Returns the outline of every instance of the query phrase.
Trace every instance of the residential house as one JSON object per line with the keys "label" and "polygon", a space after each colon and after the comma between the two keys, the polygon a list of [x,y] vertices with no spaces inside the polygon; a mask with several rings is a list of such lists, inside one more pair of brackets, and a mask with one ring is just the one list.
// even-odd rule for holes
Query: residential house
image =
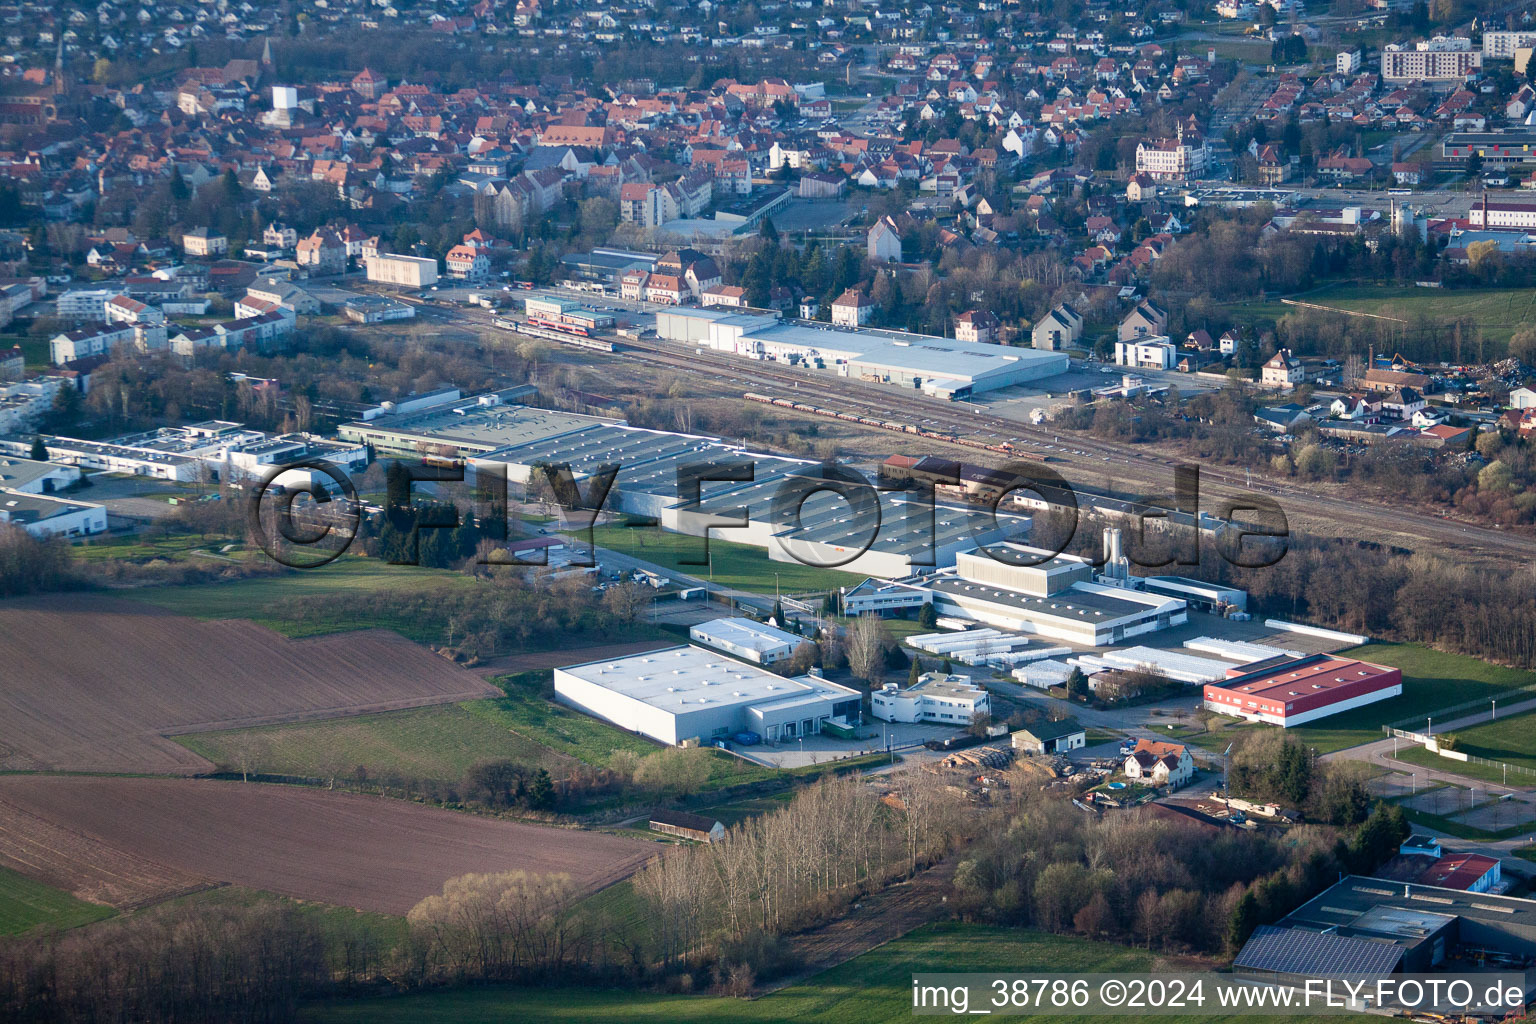
{"label": "residential house", "polygon": [[1124,772],[1128,778],[1170,788],[1177,788],[1189,782],[1194,773],[1194,760],[1184,745],[1145,739],[1138,739],[1134,748],[1128,753],[1124,765]]}
{"label": "residential house", "polygon": [[1168,317],[1167,312],[1147,301],[1143,301],[1122,320],[1118,329],[1118,341],[1127,342],[1146,337],[1164,335]]}
{"label": "residential house", "polygon": [[193,228],[183,234],[182,239],[183,252],[190,258],[216,258],[228,253],[228,241],[225,235],[212,231],[204,226]]}
{"label": "residential house", "polygon": [[1000,322],[996,315],[988,311],[969,311],[956,318],[955,332],[956,340],[981,343],[992,343],[996,341],[1000,326]]}
{"label": "residential house", "polygon": [[1033,348],[1040,350],[1059,351],[1077,342],[1083,332],[1083,317],[1070,305],[1062,302],[1048,312],[1032,329],[1031,339]]}
{"label": "residential house", "polygon": [[1264,363],[1261,369],[1261,382],[1262,386],[1286,389],[1293,388],[1305,380],[1305,371],[1302,362],[1295,358],[1290,349],[1281,349],[1270,359]]}
{"label": "residential house", "polygon": [[842,326],[855,327],[864,325],[871,319],[875,307],[873,301],[856,288],[849,288],[832,303],[831,323]]}
{"label": "residential house", "polygon": [[347,267],[347,246],[333,230],[321,228],[316,230],[309,236],[297,242],[295,248],[295,260],[300,266],[309,268],[310,273],[317,276],[326,276],[344,273]]}
{"label": "residential house", "polygon": [[900,231],[894,219],[888,215],[884,215],[872,225],[867,234],[867,242],[868,258],[873,261],[882,262],[899,261],[902,257],[902,244]]}

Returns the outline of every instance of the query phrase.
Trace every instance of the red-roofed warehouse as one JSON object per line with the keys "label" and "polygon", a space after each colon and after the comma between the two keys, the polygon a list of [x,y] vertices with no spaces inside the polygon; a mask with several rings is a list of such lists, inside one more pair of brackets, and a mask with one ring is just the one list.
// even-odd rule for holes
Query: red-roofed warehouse
{"label": "red-roofed warehouse", "polygon": [[1280,665],[1246,673],[1234,668],[1226,681],[1204,686],[1204,705],[1208,710],[1287,728],[1402,694],[1402,678],[1400,669],[1326,655],[1314,655]]}

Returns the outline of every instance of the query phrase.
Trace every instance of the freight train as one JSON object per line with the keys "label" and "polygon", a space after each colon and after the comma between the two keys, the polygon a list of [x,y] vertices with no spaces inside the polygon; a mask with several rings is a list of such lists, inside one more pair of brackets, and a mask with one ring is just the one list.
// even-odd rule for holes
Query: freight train
{"label": "freight train", "polygon": [[915,435],[958,445],[991,451],[1030,461],[1046,462],[1050,459],[1043,454],[1026,450],[1009,442],[1003,442],[992,444],[960,436],[951,432],[934,430],[911,424],[832,410],[784,398],[777,398],[753,392],[747,392],[742,395],[745,400],[787,408],[797,411],[897,432]]}

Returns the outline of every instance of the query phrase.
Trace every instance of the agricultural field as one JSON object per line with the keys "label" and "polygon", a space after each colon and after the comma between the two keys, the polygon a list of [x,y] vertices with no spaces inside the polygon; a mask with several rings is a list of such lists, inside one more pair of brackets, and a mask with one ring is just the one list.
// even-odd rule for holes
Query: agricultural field
{"label": "agricultural field", "polygon": [[[0,795],[0,866],[89,903],[125,910],[158,902],[177,895],[208,888],[211,884],[204,878],[116,848],[93,835],[63,825],[51,817]],[[13,783],[28,777],[8,776]]]}
{"label": "agricultural field", "polygon": [[[1536,673],[1495,665],[1468,656],[1446,653],[1416,644],[1375,643],[1338,652],[1340,656],[1397,667],[1403,670],[1404,691],[1401,696],[1291,729],[1303,742],[1321,752],[1329,752],[1381,738],[1382,723],[1418,717],[1471,700],[1496,698],[1525,686],[1536,685]],[[1536,693],[1518,695],[1523,699],[1536,699]]]}
{"label": "agricultural field", "polygon": [[[430,595],[444,588],[474,587],[476,582],[460,573],[420,567],[391,565],[378,559],[348,556],[314,569],[214,583],[142,588],[133,591],[134,598],[182,615],[208,619],[246,618],[293,639],[360,629],[376,628],[393,630],[417,642],[441,642],[442,636],[424,634],[422,622],[404,615],[393,619],[371,611],[364,617],[349,606],[348,597],[385,589]],[[334,597],[321,612],[307,606],[302,620],[281,614],[282,601],[310,597]]]}
{"label": "agricultural field", "polygon": [[15,770],[55,768],[98,771],[194,772],[207,770],[209,763],[166,735],[448,703],[495,695],[497,691],[481,678],[392,633],[375,631],[293,642],[249,621],[205,621],[173,615],[157,608],[98,596],[69,595],[9,602],[0,607],[0,649],[7,651],[9,684],[0,695],[0,768]]}
{"label": "agricultural field", "polygon": [[683,564],[680,559],[701,559],[705,551],[703,539],[652,528],[612,525],[594,528],[593,541],[596,546],[627,554],[683,574],[752,593],[774,594],[776,585],[784,593],[820,592],[863,582],[864,575],[819,568],[791,561],[772,561],[765,549],[728,541],[729,531],[717,531],[710,536],[709,547],[713,573],[710,565]]}
{"label": "agricultural field", "polygon": [[[928,925],[801,983],[752,1001],[706,996],[690,996],[593,989],[475,989],[312,1006],[299,1018],[309,1024],[495,1024],[514,1019],[524,1024],[578,1020],[588,1024],[711,1024],[726,1021],[748,1024],[881,1024],[912,1016],[912,973],[963,969],[969,971],[1150,972],[1169,969],[1164,959],[1141,949],[1019,929],[947,923]],[[1213,1014],[1179,1016],[1192,1024],[1216,1024],[1240,1019]],[[1091,1018],[1052,1014],[1051,1020],[1060,1024],[1083,1024]],[[1298,1022],[1303,1018],[1268,1018],[1277,1024]],[[1340,1020],[1374,1020],[1365,1016]]]}
{"label": "agricultural field", "polygon": [[[1536,289],[1435,289],[1411,287],[1381,287],[1354,285],[1334,285],[1295,296],[1296,301],[1352,312],[1368,313],[1404,320],[1405,324],[1384,325],[1405,331],[1418,330],[1421,321],[1441,322],[1466,318],[1477,324],[1486,339],[1498,343],[1486,354],[1489,359],[1501,357],[1510,335],[1536,318]],[[1301,308],[1275,300],[1236,303],[1226,308],[1231,316],[1242,323],[1272,321]],[[1464,344],[1463,358],[1469,362],[1476,360],[1476,349],[1469,339]]]}
{"label": "agricultural field", "polygon": [[535,826],[469,815],[396,800],[302,788],[189,779],[15,775],[0,778],[0,821],[11,821],[14,807],[24,821],[38,821],[75,835],[103,837],[78,865],[65,850],[43,869],[53,874],[100,872],[117,863],[159,866],[169,885],[188,877],[270,891],[280,895],[387,914],[403,915],[424,897],[439,892],[445,880],[465,873],[515,870],[568,874],[579,884],[595,889],[626,877],[657,852],[654,845],[591,832]]}
{"label": "agricultural field", "polygon": [[26,877],[14,871],[0,868],[0,936],[17,934],[42,926],[61,930],[90,923],[112,915],[112,908],[80,900],[67,892]]}
{"label": "agricultural field", "polygon": [[374,715],[179,736],[176,741],[216,765],[235,766],[241,753],[255,744],[257,765],[263,773],[324,778],[339,769],[350,774],[360,765],[373,778],[387,775],[447,781],[459,780],[470,766],[484,759],[509,759],[530,767],[544,767],[557,777],[575,761],[517,733],[502,701],[482,700]]}

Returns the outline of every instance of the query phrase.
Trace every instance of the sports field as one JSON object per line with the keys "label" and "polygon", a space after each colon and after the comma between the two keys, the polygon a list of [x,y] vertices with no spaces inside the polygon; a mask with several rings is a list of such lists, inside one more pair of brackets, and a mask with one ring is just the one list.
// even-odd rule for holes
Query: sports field
{"label": "sports field", "polygon": [[[1527,713],[1498,719],[1480,725],[1453,730],[1457,741],[1455,751],[1536,771],[1536,714]],[[1504,783],[1507,779],[1503,769],[1489,765],[1453,760],[1419,747],[1399,751],[1397,759],[1410,763],[1489,782]],[[1507,778],[1509,785],[1524,786],[1536,785],[1536,776],[1513,772]]]}
{"label": "sports field", "polygon": [[[1289,730],[1318,752],[1328,752],[1381,738],[1382,724],[1426,715],[1471,700],[1496,698],[1524,686],[1536,685],[1536,673],[1494,665],[1469,656],[1446,653],[1416,644],[1375,643],[1338,652],[1340,656],[1397,667],[1403,670],[1404,690],[1403,695]],[[1521,694],[1520,699],[1536,699],[1536,693]]]}
{"label": "sports field", "polygon": [[[527,1024],[580,1021],[584,1024],[735,1024],[883,1024],[912,1017],[912,974],[921,971],[983,971],[1150,972],[1166,968],[1155,954],[1140,949],[1018,929],[945,923],[927,926],[801,983],[752,1001],[705,996],[682,996],[595,989],[473,989],[311,1007],[299,1018],[309,1024],[496,1024],[514,1020]],[[1239,1019],[1215,1014],[1179,1016],[1181,1021],[1212,1023]],[[1054,1024],[1080,1024],[1091,1018],[1051,1014]],[[1268,1018],[1277,1023],[1301,1018]]]}
{"label": "sports field", "polygon": [[69,893],[30,879],[14,871],[0,867],[0,935],[18,934],[39,926],[66,929],[106,918],[114,914],[111,908],[78,899]]}

